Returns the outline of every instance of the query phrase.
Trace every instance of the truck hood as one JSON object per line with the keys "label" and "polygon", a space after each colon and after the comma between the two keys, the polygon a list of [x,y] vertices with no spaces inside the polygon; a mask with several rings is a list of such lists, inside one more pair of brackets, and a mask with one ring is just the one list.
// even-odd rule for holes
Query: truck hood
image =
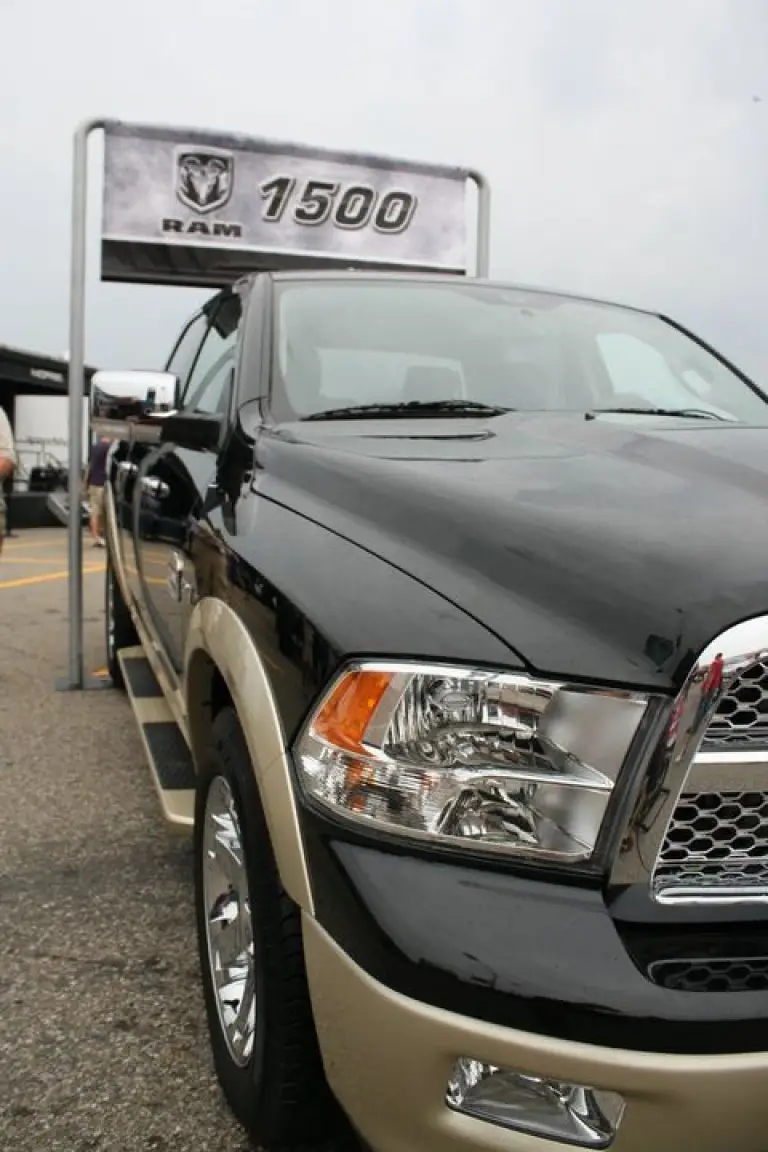
{"label": "truck hood", "polygon": [[[726,626],[768,610],[768,429],[655,418],[528,413],[507,415],[490,420],[422,419],[286,424],[259,440],[259,490],[382,558],[451,600],[503,641],[516,659],[536,672],[667,690],[677,687],[704,646]],[[397,604],[381,604],[380,611],[397,612]]]}

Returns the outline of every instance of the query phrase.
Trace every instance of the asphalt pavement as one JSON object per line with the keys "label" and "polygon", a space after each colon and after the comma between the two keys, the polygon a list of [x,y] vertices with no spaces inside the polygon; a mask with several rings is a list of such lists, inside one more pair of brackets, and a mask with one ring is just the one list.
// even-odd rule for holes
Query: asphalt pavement
{"label": "asphalt pavement", "polygon": [[[126,698],[112,688],[85,692],[57,692],[54,679],[65,672],[67,656],[66,532],[55,529],[24,532],[5,542],[0,562],[0,813],[0,1149],[4,1152],[92,1152],[103,1149],[141,1152],[242,1152],[250,1146],[219,1094],[209,1055],[194,936],[190,845],[164,825]],[[104,667],[103,577],[104,553],[85,545],[83,557],[86,670],[98,674]]]}

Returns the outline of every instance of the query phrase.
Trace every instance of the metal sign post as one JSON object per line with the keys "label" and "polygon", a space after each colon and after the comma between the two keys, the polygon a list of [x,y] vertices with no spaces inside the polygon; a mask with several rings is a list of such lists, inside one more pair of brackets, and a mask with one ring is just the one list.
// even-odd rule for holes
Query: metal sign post
{"label": "metal sign post", "polygon": [[479,278],[488,278],[490,271],[490,214],[491,208],[490,187],[485,177],[479,171],[472,169],[467,172],[468,179],[472,180],[476,185],[478,198],[477,213],[477,231],[475,265],[475,275]]}
{"label": "metal sign post", "polygon": [[82,512],[83,401],[84,395],[86,270],[87,258],[88,142],[92,133],[106,125],[104,119],[86,121],[77,128],[74,139],[71,235],[69,355],[68,373],[69,453],[68,589],[69,629],[68,668],[66,677],[56,685],[63,690],[76,690],[105,684],[85,677],[83,658]]}
{"label": "metal sign post", "polygon": [[103,130],[105,143],[100,277],[105,281],[220,288],[248,272],[328,268],[434,272],[463,276],[471,274],[467,257],[467,183],[474,183],[477,193],[474,275],[486,277],[489,269],[490,190],[482,174],[473,169],[435,165],[368,154],[336,151],[224,133],[96,119],[81,123],[74,138],[70,307],[69,412],[69,661],[63,690],[76,690],[108,683],[85,676],[83,661],[82,484],[88,174],[88,142],[93,131]]}

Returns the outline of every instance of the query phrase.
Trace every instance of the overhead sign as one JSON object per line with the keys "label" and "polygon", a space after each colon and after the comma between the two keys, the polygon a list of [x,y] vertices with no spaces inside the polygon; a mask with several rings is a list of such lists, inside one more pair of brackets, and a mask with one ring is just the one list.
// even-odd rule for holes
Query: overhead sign
{"label": "overhead sign", "polygon": [[102,279],[216,285],[248,271],[267,268],[332,267],[368,267],[444,271],[462,274],[467,271],[467,171],[395,161],[386,158],[320,150],[243,137],[110,122],[105,127],[105,168],[102,236]]}

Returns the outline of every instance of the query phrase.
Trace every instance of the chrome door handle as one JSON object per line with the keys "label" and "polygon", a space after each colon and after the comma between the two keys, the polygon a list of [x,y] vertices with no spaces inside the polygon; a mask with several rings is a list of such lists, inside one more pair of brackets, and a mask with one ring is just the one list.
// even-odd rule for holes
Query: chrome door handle
{"label": "chrome door handle", "polygon": [[169,495],[170,489],[169,485],[155,477],[144,477],[141,482],[143,488],[152,495],[160,499],[164,498]]}

